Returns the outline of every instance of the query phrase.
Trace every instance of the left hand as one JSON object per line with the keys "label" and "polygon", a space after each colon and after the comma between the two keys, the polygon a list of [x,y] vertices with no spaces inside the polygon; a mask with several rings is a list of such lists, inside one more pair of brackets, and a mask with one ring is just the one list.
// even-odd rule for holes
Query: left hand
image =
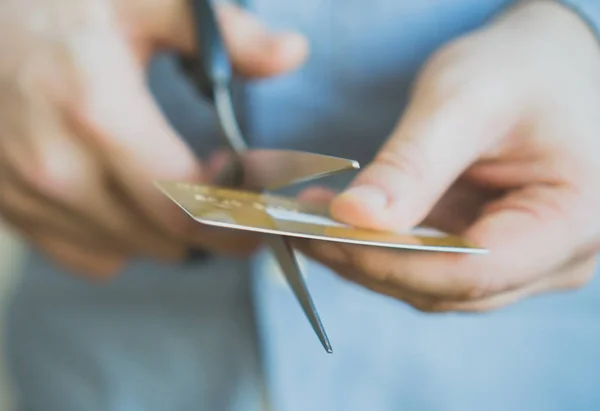
{"label": "left hand", "polygon": [[[420,76],[410,106],[382,150],[345,193],[333,199],[331,212],[335,219],[364,228],[407,230],[421,223],[461,235],[490,251],[487,255],[473,255],[401,251],[306,240],[295,241],[300,250],[349,279],[381,293],[403,300],[420,310],[429,312],[452,311],[487,311],[536,294],[582,287],[594,276],[600,244],[600,46],[584,22],[569,10],[551,2],[534,1],[518,6],[487,27],[446,46],[431,59]],[[334,194],[313,191],[304,195],[331,199]]]}
{"label": "left hand", "polygon": [[[0,162],[0,218],[35,248],[60,265],[87,278],[106,280],[120,274],[131,259],[140,258],[180,263],[191,246],[213,254],[246,256],[259,247],[259,236],[223,228],[219,229],[198,224],[153,186],[153,180],[211,182],[210,166],[199,160],[166,118],[153,97],[146,80],[148,63],[157,52],[165,49],[188,56],[195,52],[193,23],[188,0],[1,0],[0,5]],[[236,74],[255,79],[277,76],[298,68],[306,59],[309,50],[305,37],[294,33],[277,33],[269,29],[252,14],[232,5],[220,4],[216,11]]]}

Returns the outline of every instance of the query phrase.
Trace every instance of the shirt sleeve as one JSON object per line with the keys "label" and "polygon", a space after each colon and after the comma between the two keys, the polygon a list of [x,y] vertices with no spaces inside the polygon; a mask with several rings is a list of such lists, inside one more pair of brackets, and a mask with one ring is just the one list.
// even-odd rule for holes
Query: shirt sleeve
{"label": "shirt sleeve", "polygon": [[598,40],[600,41],[600,0],[555,0],[559,3],[569,8],[579,15],[590,27],[595,34]]}

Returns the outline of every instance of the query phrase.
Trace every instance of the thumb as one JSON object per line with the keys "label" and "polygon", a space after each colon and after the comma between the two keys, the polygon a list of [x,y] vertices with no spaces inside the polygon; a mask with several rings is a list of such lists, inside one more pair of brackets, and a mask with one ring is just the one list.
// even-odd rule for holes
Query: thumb
{"label": "thumb", "polygon": [[[274,33],[269,31],[254,15],[233,5],[227,4],[220,4],[215,7],[216,16],[223,35],[223,40],[228,50],[233,67],[237,74],[247,77],[265,77],[281,74],[297,68],[304,62],[308,54],[308,44],[306,38],[295,32]],[[192,55],[196,52],[195,43],[195,24],[188,0],[162,1],[148,2],[148,7],[153,7],[148,13],[138,13],[149,21],[146,25],[150,31],[150,36],[158,47],[165,47],[174,49],[186,55]]]}
{"label": "thumb", "polygon": [[508,113],[498,109],[497,104],[481,105],[478,96],[466,93],[441,100],[428,93],[416,97],[408,108],[406,114],[381,150],[370,164],[358,175],[349,188],[332,202],[331,212],[334,218],[353,225],[375,229],[407,230],[419,224],[429,213],[448,188],[479,156],[486,147],[506,133],[512,122],[508,120]]}

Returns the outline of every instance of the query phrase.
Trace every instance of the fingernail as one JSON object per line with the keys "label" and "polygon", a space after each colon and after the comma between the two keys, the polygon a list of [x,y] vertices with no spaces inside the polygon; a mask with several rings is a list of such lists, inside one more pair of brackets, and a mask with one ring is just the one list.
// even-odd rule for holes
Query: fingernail
{"label": "fingernail", "polygon": [[380,188],[373,186],[358,186],[349,189],[341,195],[345,199],[351,199],[356,202],[360,203],[371,211],[382,211],[388,206],[388,198],[385,192]]}

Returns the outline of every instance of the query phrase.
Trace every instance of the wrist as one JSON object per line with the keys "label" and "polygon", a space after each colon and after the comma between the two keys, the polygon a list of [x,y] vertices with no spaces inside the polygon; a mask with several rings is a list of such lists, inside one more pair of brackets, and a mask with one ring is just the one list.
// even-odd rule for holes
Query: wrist
{"label": "wrist", "polygon": [[596,38],[600,47],[600,2],[597,0],[553,0],[556,2],[578,16],[582,20],[586,23]]}
{"label": "wrist", "polygon": [[596,70],[600,70],[600,42],[593,29],[581,15],[557,0],[520,0],[494,23],[493,27],[513,36],[515,40],[535,47],[541,51],[558,51],[564,54],[561,56],[568,60],[597,62]]}

